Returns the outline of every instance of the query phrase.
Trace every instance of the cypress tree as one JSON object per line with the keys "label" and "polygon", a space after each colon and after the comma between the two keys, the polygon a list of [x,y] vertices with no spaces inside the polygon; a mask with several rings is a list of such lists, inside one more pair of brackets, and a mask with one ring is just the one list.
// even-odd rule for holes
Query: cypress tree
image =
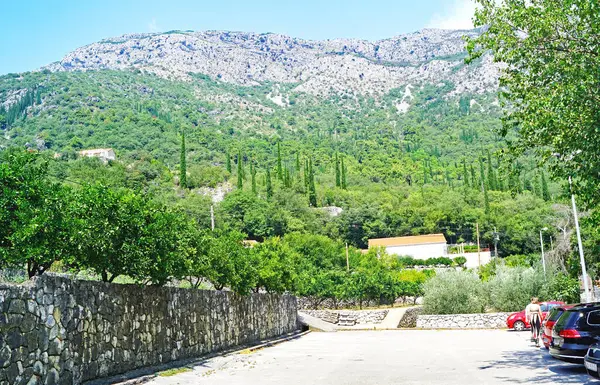
{"label": "cypress tree", "polygon": [[542,189],[542,196],[545,201],[549,201],[551,199],[548,187],[547,181],[545,175],[546,174],[542,171],[541,177]]}
{"label": "cypress tree", "polygon": [[256,174],[256,167],[255,169],[253,158],[250,163],[251,183],[252,192],[255,196],[257,193]]}
{"label": "cypress tree", "polygon": [[231,173],[232,171],[231,162],[231,158],[229,152],[227,152],[226,155],[226,169],[228,173]]}
{"label": "cypress tree", "polygon": [[270,171],[268,166],[267,168],[266,171],[266,193],[267,199],[270,199],[271,198],[273,194],[271,176]]}
{"label": "cypress tree", "polygon": [[187,188],[187,177],[186,154],[185,133],[182,129],[181,138],[180,161],[180,187],[183,188]]}
{"label": "cypress tree", "polygon": [[475,188],[477,185],[477,181],[475,171],[472,163],[470,166],[470,172],[471,178],[470,185]]}
{"label": "cypress tree", "polygon": [[340,170],[340,165],[338,153],[336,151],[335,158],[335,179],[336,187],[341,187]]}
{"label": "cypress tree", "polygon": [[237,188],[241,190],[243,189],[243,164],[242,153],[240,149],[237,161]]}
{"label": "cypress tree", "polygon": [[466,162],[467,161],[463,160],[463,170],[464,184],[466,188],[470,187],[469,176],[467,169]]}
{"label": "cypress tree", "polygon": [[309,185],[309,164],[308,159],[305,159],[304,172],[304,185],[305,189],[308,189]]}
{"label": "cypress tree", "polygon": [[310,206],[315,207],[317,207],[317,200],[315,184],[314,173],[312,162],[312,159],[309,159],[309,202]]}
{"label": "cypress tree", "polygon": [[429,177],[429,172],[428,172],[426,163],[423,163],[423,184],[428,184],[429,182],[428,175]]}
{"label": "cypress tree", "polygon": [[277,145],[277,178],[282,181],[283,181],[283,175],[282,160],[281,155],[280,142],[278,142]]}
{"label": "cypress tree", "polygon": [[482,183],[482,187],[484,195],[484,206],[485,212],[488,216],[490,213],[490,205],[488,193],[487,188],[486,188],[484,183]]}
{"label": "cypress tree", "polygon": [[491,156],[489,150],[487,152],[487,158],[488,166],[487,164],[488,178],[488,188],[491,190],[497,190],[497,183],[496,179],[495,172],[492,166],[492,161]]}
{"label": "cypress tree", "polygon": [[433,169],[431,165],[431,161],[429,159],[427,162],[428,172],[429,170],[430,180],[432,180],[435,184],[435,175],[433,171]]}
{"label": "cypress tree", "polygon": [[296,154],[296,161],[295,166],[296,170],[294,170],[298,173],[300,173],[301,169],[300,156],[298,151]]}
{"label": "cypress tree", "polygon": [[347,189],[347,170],[344,162],[344,158],[342,155],[341,160],[341,188],[345,190]]}
{"label": "cypress tree", "polygon": [[526,191],[534,192],[533,189],[533,187],[530,179],[525,176],[524,175],[523,186],[523,190],[528,190]]}
{"label": "cypress tree", "polygon": [[480,182],[482,185],[487,187],[483,162],[481,158],[479,158],[480,177]]}
{"label": "cypress tree", "polygon": [[533,186],[534,190],[534,194],[540,198],[543,198],[543,196],[541,184],[541,179],[539,174],[536,174],[534,178],[534,184]]}

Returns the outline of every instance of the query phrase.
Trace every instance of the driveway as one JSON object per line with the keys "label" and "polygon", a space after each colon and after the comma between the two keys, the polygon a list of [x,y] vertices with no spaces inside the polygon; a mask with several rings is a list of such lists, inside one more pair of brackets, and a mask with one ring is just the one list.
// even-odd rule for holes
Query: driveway
{"label": "driveway", "polygon": [[210,359],[195,367],[190,371],[166,377],[158,377],[152,381],[153,385],[195,384],[210,385],[260,385],[290,385],[325,384],[329,385],[438,384],[442,385],[463,384],[580,384],[593,383],[582,368],[576,365],[564,364],[549,357],[545,350],[536,348],[528,340],[529,332],[480,330],[435,331],[425,330],[400,330],[396,331],[354,331],[331,333],[311,333],[298,339],[248,354],[240,354]]}

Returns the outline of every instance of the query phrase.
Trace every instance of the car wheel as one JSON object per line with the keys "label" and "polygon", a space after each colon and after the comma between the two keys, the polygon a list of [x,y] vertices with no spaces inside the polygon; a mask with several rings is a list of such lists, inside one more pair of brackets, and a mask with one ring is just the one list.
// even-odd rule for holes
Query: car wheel
{"label": "car wheel", "polygon": [[521,331],[525,330],[525,323],[522,321],[516,321],[513,326],[513,329],[516,331]]}

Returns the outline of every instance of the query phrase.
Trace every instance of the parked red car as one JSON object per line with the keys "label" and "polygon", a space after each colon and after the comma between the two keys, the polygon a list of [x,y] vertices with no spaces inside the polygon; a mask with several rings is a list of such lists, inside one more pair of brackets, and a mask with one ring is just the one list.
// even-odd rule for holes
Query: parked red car
{"label": "parked red car", "polygon": [[548,350],[552,340],[552,329],[556,322],[565,311],[573,307],[575,305],[565,305],[559,306],[553,308],[549,311],[542,324],[542,340],[545,348]]}
{"label": "parked red car", "polygon": [[[516,331],[521,331],[530,328],[530,324],[526,321],[525,310],[519,312],[511,314],[507,319],[507,327]],[[540,303],[542,314],[543,312],[543,318],[545,318],[549,310],[558,306],[565,305],[564,302],[556,301],[549,301]]]}

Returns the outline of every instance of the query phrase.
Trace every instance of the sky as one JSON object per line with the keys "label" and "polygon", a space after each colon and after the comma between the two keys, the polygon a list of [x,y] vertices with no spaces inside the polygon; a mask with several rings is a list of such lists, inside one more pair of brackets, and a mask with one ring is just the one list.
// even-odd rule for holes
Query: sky
{"label": "sky", "polygon": [[280,0],[107,0],[30,0],[26,1],[0,0],[0,74],[29,71],[59,60],[70,51],[105,38],[138,32],[157,32],[173,30],[224,30],[279,33],[307,39],[357,38],[371,40],[386,38],[426,28],[466,29],[472,27],[471,19],[475,7],[471,0],[302,0],[298,1]]}

